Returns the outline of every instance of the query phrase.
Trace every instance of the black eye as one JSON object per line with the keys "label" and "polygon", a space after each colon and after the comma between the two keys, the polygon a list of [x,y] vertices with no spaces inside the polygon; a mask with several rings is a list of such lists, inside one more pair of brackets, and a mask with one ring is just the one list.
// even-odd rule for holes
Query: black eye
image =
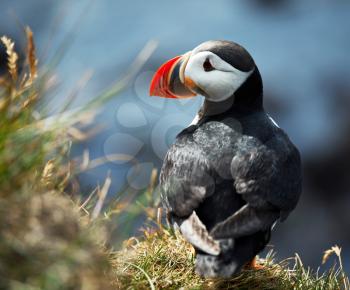
{"label": "black eye", "polygon": [[203,64],[203,67],[206,72],[208,72],[214,70],[214,68],[210,62],[208,58],[207,58]]}

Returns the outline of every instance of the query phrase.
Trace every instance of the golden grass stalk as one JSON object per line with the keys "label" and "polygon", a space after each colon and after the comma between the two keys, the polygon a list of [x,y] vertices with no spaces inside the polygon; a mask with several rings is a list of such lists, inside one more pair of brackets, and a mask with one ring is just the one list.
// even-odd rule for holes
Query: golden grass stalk
{"label": "golden grass stalk", "polygon": [[[36,57],[36,53],[35,46],[33,38],[33,33],[29,27],[26,27],[25,29],[27,40],[27,52],[26,50],[28,64],[29,68],[29,75],[28,82],[33,82],[34,80],[37,76],[37,69],[38,61]],[[30,83],[26,84],[28,85]]]}
{"label": "golden grass stalk", "polygon": [[18,69],[17,65],[18,55],[15,51],[14,48],[14,42],[9,38],[5,36],[1,37],[1,39],[2,42],[6,48],[7,57],[8,65],[9,72],[14,83],[15,82],[17,81],[18,73]]}

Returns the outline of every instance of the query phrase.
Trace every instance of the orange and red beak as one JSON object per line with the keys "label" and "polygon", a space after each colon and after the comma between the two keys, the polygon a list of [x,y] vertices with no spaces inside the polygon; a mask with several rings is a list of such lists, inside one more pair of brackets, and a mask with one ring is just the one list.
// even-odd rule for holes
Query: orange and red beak
{"label": "orange and red beak", "polygon": [[197,95],[185,85],[185,80],[184,73],[188,60],[190,56],[190,52],[180,56],[178,56],[172,59],[161,65],[154,75],[150,87],[150,96],[156,96],[168,98],[188,98]]}

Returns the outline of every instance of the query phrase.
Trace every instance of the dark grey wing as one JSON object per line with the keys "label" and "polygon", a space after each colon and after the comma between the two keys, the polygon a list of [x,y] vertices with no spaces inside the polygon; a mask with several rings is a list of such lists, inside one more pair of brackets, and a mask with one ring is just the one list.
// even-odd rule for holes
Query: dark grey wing
{"label": "dark grey wing", "polygon": [[211,255],[217,255],[221,252],[219,242],[212,239],[205,226],[198,217],[195,211],[205,198],[209,196],[214,192],[215,184],[211,172],[208,161],[204,154],[189,135],[178,137],[175,143],[169,150],[164,161],[160,176],[160,185],[162,201],[164,206],[168,212],[168,216],[173,224],[177,226],[180,230],[185,239],[197,248]]}
{"label": "dark grey wing", "polygon": [[164,205],[172,215],[179,217],[189,217],[192,213],[205,198],[214,192],[215,183],[211,175],[209,163],[207,159],[196,143],[193,141],[189,135],[185,135],[179,137],[169,150],[165,158],[160,175],[160,184],[162,201]]}
{"label": "dark grey wing", "polygon": [[231,164],[231,171],[237,193],[248,203],[240,210],[223,222],[218,224],[211,232],[214,238],[238,237],[247,235],[270,228],[277,219],[283,220],[288,216],[289,212],[295,208],[301,192],[301,164],[299,152],[291,142],[285,133],[277,128],[272,137],[263,144],[256,138],[249,136],[243,136],[236,144],[236,153]]}

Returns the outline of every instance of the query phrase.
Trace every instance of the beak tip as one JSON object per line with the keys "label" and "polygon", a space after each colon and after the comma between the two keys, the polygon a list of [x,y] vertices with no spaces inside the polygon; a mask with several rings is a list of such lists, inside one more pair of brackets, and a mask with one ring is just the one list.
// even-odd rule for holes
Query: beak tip
{"label": "beak tip", "polygon": [[[149,91],[149,96],[155,96],[174,99],[181,98],[186,98],[195,96],[195,94],[190,90],[182,83],[180,85],[181,80],[180,75],[178,77],[177,75],[173,76],[174,71],[176,71],[176,74],[179,74],[179,68],[175,69],[177,65],[178,66],[182,66],[180,61],[183,61],[183,56],[176,56],[168,61],[161,65],[155,73],[151,81]],[[174,79],[179,80],[180,82],[176,82],[176,86],[174,86]]]}
{"label": "beak tip", "polygon": [[156,96],[170,98],[174,98],[173,94],[170,92],[168,86],[169,86],[168,82],[168,78],[174,65],[178,60],[181,56],[177,56],[163,64],[155,73],[151,81],[149,92],[150,97],[151,96]]}

